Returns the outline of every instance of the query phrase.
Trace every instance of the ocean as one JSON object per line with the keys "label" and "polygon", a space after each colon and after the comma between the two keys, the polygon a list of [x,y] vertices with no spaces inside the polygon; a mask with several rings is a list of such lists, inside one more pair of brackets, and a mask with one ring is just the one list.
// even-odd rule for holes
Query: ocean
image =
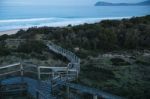
{"label": "ocean", "polygon": [[37,26],[37,27],[46,26],[66,26],[70,24],[75,25],[87,23],[92,23],[100,21],[106,19],[117,19],[128,18],[136,16],[141,16],[150,15],[150,6],[101,6],[97,7],[93,6],[18,6],[20,5],[16,6],[1,5],[0,3],[0,31],[3,31],[15,29],[25,28]]}

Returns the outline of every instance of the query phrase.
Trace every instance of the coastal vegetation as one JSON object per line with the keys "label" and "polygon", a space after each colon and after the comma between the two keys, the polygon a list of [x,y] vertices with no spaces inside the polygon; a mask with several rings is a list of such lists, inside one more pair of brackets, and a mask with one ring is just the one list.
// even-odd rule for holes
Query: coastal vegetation
{"label": "coastal vegetation", "polygon": [[[61,56],[53,53],[49,53],[48,47],[45,45],[43,41],[33,40],[17,39],[7,38],[9,39],[2,40],[0,46],[0,65],[6,65],[11,64],[17,62],[25,61],[26,62],[30,62],[34,64],[50,66],[60,65],[65,66],[67,62],[65,58]],[[59,60],[62,59],[64,60]]]}
{"label": "coastal vegetation", "polygon": [[[92,24],[86,24],[75,26],[68,25],[67,27],[39,27],[41,28],[33,27],[26,30],[21,30],[17,33],[9,36],[8,35],[4,35],[0,37],[1,46],[0,47],[0,57],[4,57],[10,56],[15,54],[25,56],[21,59],[23,59],[27,56],[31,56],[27,58],[40,57],[40,60],[44,60],[48,59],[49,53],[47,48],[44,44],[45,40],[53,42],[67,49],[72,51],[78,55],[81,59],[81,70],[79,78],[77,83],[85,84],[85,85],[97,88],[131,99],[148,99],[150,96],[150,65],[150,15],[142,17],[134,17],[130,19],[114,20],[105,20],[98,23]],[[16,48],[8,46],[7,45],[6,41],[10,39],[15,39],[26,40],[20,43]]]}
{"label": "coastal vegetation", "polygon": [[5,46],[2,42],[0,45],[0,56],[6,56],[10,54],[10,50],[6,47]]}

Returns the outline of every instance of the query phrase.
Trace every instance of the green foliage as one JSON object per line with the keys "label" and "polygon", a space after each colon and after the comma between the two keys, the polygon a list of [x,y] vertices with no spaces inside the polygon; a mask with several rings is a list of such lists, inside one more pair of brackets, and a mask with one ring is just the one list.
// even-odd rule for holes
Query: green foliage
{"label": "green foliage", "polygon": [[[124,96],[130,99],[148,99],[150,96],[150,81],[149,83],[150,78],[149,74],[150,69],[149,65],[150,59],[149,57],[140,57],[136,59],[134,57],[130,60],[136,62],[131,64],[126,61],[122,59],[118,58],[107,59],[107,58],[92,63],[86,58],[91,55],[93,56],[97,56],[97,53],[118,50],[131,50],[146,49],[150,49],[150,15],[142,17],[134,17],[130,19],[116,20],[105,20],[101,22],[93,24],[87,24],[75,26],[61,27],[63,28],[57,27],[43,27],[39,28],[35,27],[29,29],[25,31],[21,30],[16,34],[9,37],[15,37],[23,39],[29,39],[26,43],[20,45],[17,51],[29,54],[40,59],[45,59],[43,55],[37,56],[37,52],[38,54],[42,54],[43,51],[47,50],[47,48],[42,42],[38,41],[30,41],[32,39],[34,39],[37,34],[44,34],[45,40],[49,40],[60,45],[61,46],[73,51],[74,48],[79,48],[79,51],[76,52],[77,55],[85,60],[87,64],[82,64],[81,67],[80,81],[84,84],[90,83],[91,86],[106,90],[119,95]],[[5,46],[0,47],[0,55],[8,55],[9,51]],[[6,34],[0,37],[0,42],[8,38]],[[64,58],[58,55],[54,58]],[[86,80],[82,82],[81,80]],[[127,66],[120,66],[125,65]],[[26,56],[21,56],[24,57]]]}
{"label": "green foliage", "polygon": [[148,65],[149,67],[150,63],[150,56],[140,56],[142,57],[138,57],[136,60],[136,61],[137,64]]}
{"label": "green foliage", "polygon": [[[33,57],[40,60],[47,60],[48,59],[47,56],[43,55],[43,54],[31,53],[31,57]],[[40,51],[40,53],[41,53],[41,52]]]}
{"label": "green foliage", "polygon": [[121,58],[113,58],[111,59],[112,65],[119,66],[126,65],[130,65],[130,63]]}
{"label": "green foliage", "polygon": [[6,40],[9,36],[7,34],[3,34],[5,35],[0,36],[0,41],[2,41]]}
{"label": "green foliage", "polygon": [[11,54],[10,50],[6,47],[5,48],[5,44],[1,43],[0,44],[0,56],[6,56]]}
{"label": "green foliage", "polygon": [[75,26],[71,26],[60,28],[56,27],[52,28],[53,27],[43,27],[39,28],[35,27],[28,29],[27,31],[21,30],[16,34],[17,37],[27,39],[32,39],[38,34],[45,34],[45,39],[53,41],[62,45],[70,48],[79,47],[83,49],[90,50],[108,51],[124,49],[142,49],[146,48],[149,49],[150,47],[150,21],[150,16],[146,16],[144,17],[135,17],[130,19],[116,20],[105,20],[99,23],[91,24],[87,24]]}
{"label": "green foliage", "polygon": [[47,50],[47,46],[43,43],[39,41],[29,41],[31,40],[27,41],[19,46],[17,50],[17,52],[27,53],[28,54],[34,52],[32,53],[37,53],[41,54],[44,50]]}
{"label": "green foliage", "polygon": [[26,31],[21,29],[21,30],[18,31],[17,34],[12,35],[12,37],[14,37],[15,38],[20,36],[24,34]]}
{"label": "green foliage", "polygon": [[88,65],[83,68],[81,68],[81,71],[83,71],[84,76],[89,79],[97,81],[104,80],[102,81],[106,81],[106,80],[114,78],[114,75],[112,71],[102,68],[98,68],[93,66],[89,64],[90,65]]}

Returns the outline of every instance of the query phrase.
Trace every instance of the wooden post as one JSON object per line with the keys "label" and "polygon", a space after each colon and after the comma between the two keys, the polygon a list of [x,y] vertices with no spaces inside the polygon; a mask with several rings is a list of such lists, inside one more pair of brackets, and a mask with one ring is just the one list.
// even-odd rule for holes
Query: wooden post
{"label": "wooden post", "polygon": [[53,96],[53,78],[51,81],[51,93]]}
{"label": "wooden post", "polygon": [[23,75],[24,77],[24,71],[23,66],[21,61],[20,64],[20,72],[21,78],[21,82],[25,81],[24,80]]}
{"label": "wooden post", "polygon": [[93,99],[98,99],[97,95],[93,95]]}
{"label": "wooden post", "polygon": [[23,66],[21,62],[20,64],[20,68],[21,76],[25,75],[24,74]]}
{"label": "wooden post", "polygon": [[40,67],[38,65],[37,69],[38,73],[38,80],[42,79],[41,78],[40,71]]}
{"label": "wooden post", "polygon": [[66,79],[68,82],[69,78],[69,68],[67,66],[67,79]]}
{"label": "wooden post", "polygon": [[53,79],[55,75],[54,76],[54,71],[52,71],[52,79]]}
{"label": "wooden post", "polygon": [[76,77],[78,78],[76,78],[78,83],[79,74],[77,69],[76,71],[77,75]]}
{"label": "wooden post", "polygon": [[67,87],[67,99],[70,99],[70,90],[68,86]]}
{"label": "wooden post", "polygon": [[[20,71],[21,79],[21,83],[25,82],[24,81],[24,77],[23,77],[24,75],[24,71],[23,66],[21,61],[20,63]],[[23,89],[23,86],[21,86],[21,89]],[[22,92],[22,94],[23,94],[23,93]]]}
{"label": "wooden post", "polygon": [[36,99],[39,99],[39,92],[37,90],[36,95]]}

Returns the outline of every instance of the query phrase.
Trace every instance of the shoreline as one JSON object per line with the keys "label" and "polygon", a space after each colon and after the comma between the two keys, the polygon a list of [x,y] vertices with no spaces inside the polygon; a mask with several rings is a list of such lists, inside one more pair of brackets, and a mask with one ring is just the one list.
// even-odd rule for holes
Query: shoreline
{"label": "shoreline", "polygon": [[[74,20],[76,21],[72,20],[71,20],[63,22],[57,22],[46,24],[44,24],[44,23],[38,26],[30,26],[21,28],[21,26],[19,29],[19,27],[15,29],[6,30],[0,31],[0,36],[5,34],[9,35],[16,34],[20,29],[27,30],[28,28],[35,27],[42,27],[46,26],[51,27],[65,27],[69,25],[75,26],[80,25],[82,25],[86,23],[91,24],[92,24],[103,21],[104,20],[120,20],[126,18],[124,19],[132,18],[130,17],[111,17],[113,18],[109,17],[111,18],[91,18],[87,19],[89,18],[82,20]],[[94,20],[89,20],[92,19]]]}
{"label": "shoreline", "polygon": [[16,34],[20,29],[12,29],[12,30],[0,31],[0,36],[7,34],[8,35]]}
{"label": "shoreline", "polygon": [[0,36],[5,35],[5,34],[8,35],[16,34],[20,29],[27,30],[29,28],[22,28],[18,29],[14,29],[10,30],[0,31]]}

